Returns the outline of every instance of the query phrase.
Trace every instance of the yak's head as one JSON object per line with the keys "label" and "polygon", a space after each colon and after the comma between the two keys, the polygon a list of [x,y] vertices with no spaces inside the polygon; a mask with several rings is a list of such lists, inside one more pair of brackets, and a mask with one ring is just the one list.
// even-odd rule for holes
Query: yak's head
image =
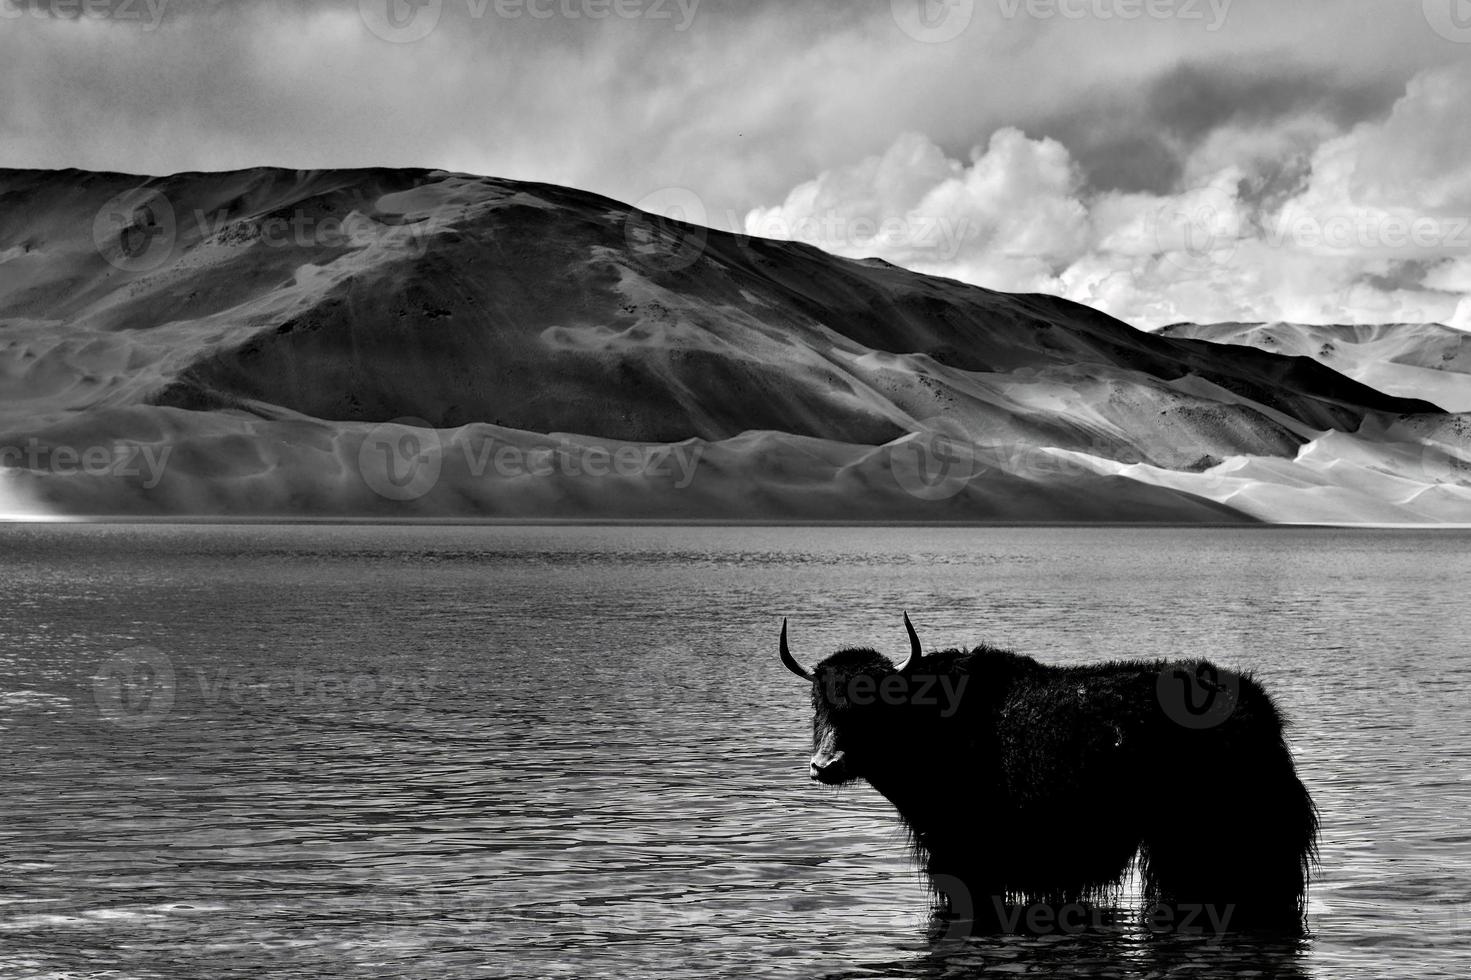
{"label": "yak's head", "polygon": [[844,649],[826,658],[810,671],[803,668],[789,651],[785,620],[780,637],[780,659],[791,672],[811,683],[814,712],[813,753],[808,771],[811,778],[832,786],[872,775],[897,761],[902,765],[902,744],[895,740],[896,729],[903,729],[909,713],[905,710],[912,702],[914,670],[922,658],[921,643],[906,613],[904,620],[912,646],[908,657],[898,665],[872,649]]}

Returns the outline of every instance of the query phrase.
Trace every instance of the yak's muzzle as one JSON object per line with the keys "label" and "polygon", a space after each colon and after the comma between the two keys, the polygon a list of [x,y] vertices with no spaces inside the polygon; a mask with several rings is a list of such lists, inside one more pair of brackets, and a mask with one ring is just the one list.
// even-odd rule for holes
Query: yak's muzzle
{"label": "yak's muzzle", "polygon": [[812,757],[809,768],[809,777],[824,784],[835,785],[851,779],[845,752],[839,751],[830,753],[820,752]]}

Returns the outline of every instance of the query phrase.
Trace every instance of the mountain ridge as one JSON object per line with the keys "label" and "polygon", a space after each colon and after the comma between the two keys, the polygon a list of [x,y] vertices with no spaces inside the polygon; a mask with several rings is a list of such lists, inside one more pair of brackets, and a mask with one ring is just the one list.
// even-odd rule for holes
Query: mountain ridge
{"label": "mountain ridge", "polygon": [[1270,352],[1292,352],[1390,394],[1413,392],[1449,412],[1471,411],[1471,334],[1440,323],[1328,324],[1317,325],[1277,321],[1267,322],[1177,323],[1158,330],[1159,335],[1249,347]]}
{"label": "mountain ridge", "polygon": [[[155,178],[77,172],[0,171],[0,379],[0,449],[40,438],[76,443],[145,438],[213,461],[193,471],[179,464],[146,492],[113,474],[82,476],[12,466],[6,482],[44,511],[85,514],[112,499],[126,512],[363,514],[589,516],[781,518],[812,513],[804,494],[838,517],[953,520],[1274,520],[1269,508],[1237,506],[1210,486],[1159,474],[1201,477],[1229,458],[1294,459],[1324,433],[1392,432],[1396,419],[1444,414],[1432,403],[1386,394],[1310,359],[1145,333],[1092,309],[1042,294],[1007,294],[824,253],[810,246],[735,235],[652,216],[586,191],[433,170],[292,171],[263,169]],[[469,426],[509,447],[566,433],[589,446],[697,442],[707,448],[706,489],[674,498],[641,476],[600,497],[570,478],[537,482],[440,466],[443,485],[411,501],[375,500],[351,448],[403,419],[443,447]],[[959,445],[974,478],[945,484],[946,497],[898,473],[929,458],[909,451]],[[315,462],[284,439],[291,426],[319,426]],[[759,450],[737,451],[751,433],[769,435]]]}

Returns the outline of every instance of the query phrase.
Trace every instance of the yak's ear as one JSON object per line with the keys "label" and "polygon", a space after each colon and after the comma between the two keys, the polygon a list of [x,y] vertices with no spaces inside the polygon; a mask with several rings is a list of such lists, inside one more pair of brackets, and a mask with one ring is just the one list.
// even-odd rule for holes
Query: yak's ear
{"label": "yak's ear", "polygon": [[922,647],[916,631],[906,612],[904,616],[904,623],[911,642],[911,649],[910,654],[906,661],[897,667],[897,673],[905,673],[917,666],[923,655]]}

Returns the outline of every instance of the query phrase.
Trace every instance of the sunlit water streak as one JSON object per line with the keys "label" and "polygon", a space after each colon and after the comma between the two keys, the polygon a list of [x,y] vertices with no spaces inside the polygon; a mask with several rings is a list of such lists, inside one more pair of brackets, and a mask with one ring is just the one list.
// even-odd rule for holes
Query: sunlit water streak
{"label": "sunlit water streak", "polygon": [[[1311,530],[280,527],[0,526],[0,760],[0,976],[75,977],[922,976],[967,975],[1383,978],[1471,977],[1471,740],[1467,725],[1470,535],[1460,532]],[[868,789],[824,790],[804,778],[810,728],[804,689],[775,662],[775,628],[791,615],[793,644],[809,660],[843,643],[903,649],[899,611],[910,609],[931,645],[992,640],[1056,663],[1193,654],[1256,671],[1295,720],[1291,744],[1324,817],[1323,872],[1313,892],[1312,939],[1300,944],[1151,937],[1131,924],[1079,935],[946,941],[927,930],[925,893],[888,806]],[[105,682],[122,664],[172,672],[168,698],[133,702]]]}

